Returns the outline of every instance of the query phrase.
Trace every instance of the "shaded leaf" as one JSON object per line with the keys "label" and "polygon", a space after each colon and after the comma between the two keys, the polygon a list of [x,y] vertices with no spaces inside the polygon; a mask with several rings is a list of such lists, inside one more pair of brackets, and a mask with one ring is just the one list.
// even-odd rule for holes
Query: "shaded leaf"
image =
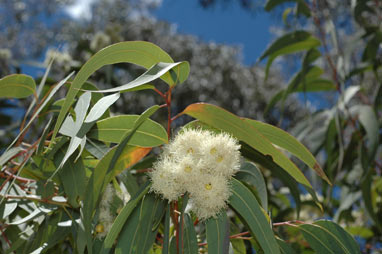
{"label": "shaded leaf", "polygon": [[136,193],[135,196],[130,199],[128,203],[124,206],[119,214],[115,220],[103,243],[100,253],[103,254],[109,253],[113,245],[124,225],[127,220],[139,202],[140,202],[144,195],[146,195],[150,188],[150,186],[149,182],[146,182],[141,188],[141,190]]}
{"label": "shaded leaf", "polygon": [[273,61],[279,56],[298,52],[311,49],[320,45],[320,41],[308,32],[300,30],[301,31],[295,31],[287,34],[279,38],[269,46],[267,50],[266,50],[259,59],[262,60],[268,57],[268,61],[266,67],[266,75],[265,79],[268,77],[269,69]]}
{"label": "shaded leaf", "polygon": [[213,217],[207,220],[205,223],[207,238],[208,249],[208,253],[213,254],[228,254],[229,250],[229,242],[230,244],[229,235],[230,232],[229,227],[229,221],[227,215],[225,211],[223,211],[215,218]]}
{"label": "shaded leaf", "polygon": [[296,254],[296,253],[289,244],[288,244],[284,241],[278,238],[276,238],[278,245],[280,246],[280,250],[281,254]]}
{"label": "shaded leaf", "polygon": [[183,242],[183,253],[186,254],[198,254],[198,245],[197,238],[193,222],[189,214],[184,214],[184,223]]}
{"label": "shaded leaf", "polygon": [[303,224],[297,227],[301,230],[304,237],[309,243],[312,248],[318,253],[345,253],[350,254],[361,253],[359,248],[357,244],[350,234],[348,233],[338,225],[330,221],[318,221],[312,224]]}
{"label": "shaded leaf", "polygon": [[260,198],[262,206],[266,211],[268,206],[267,190],[263,176],[261,172],[254,163],[249,162],[245,162],[245,163],[241,165],[240,172],[236,173],[235,178],[241,181],[244,181],[253,186],[256,190]]}
{"label": "shaded leaf", "polygon": [[232,179],[232,194],[229,200],[229,205],[243,218],[243,222],[248,225],[252,235],[256,238],[265,254],[266,253],[278,254],[280,251],[278,246],[274,235],[266,217],[252,192],[236,179]]}
{"label": "shaded leaf", "polygon": [[158,228],[155,224],[159,225],[156,221],[160,221],[164,213],[165,201],[157,197],[153,194],[146,194],[139,205],[134,210],[127,220],[120,234],[119,239],[116,246],[116,252],[123,253],[131,254],[138,253],[147,253],[153,244],[154,243]]}
{"label": "shaded leaf", "polygon": [[[83,212],[82,216],[85,229],[87,236],[87,243],[88,251],[92,253],[91,223],[94,214],[94,210],[98,202],[100,197],[100,193],[103,193],[107,185],[111,181],[115,167],[119,160],[120,156],[124,154],[123,151],[130,148],[127,146],[127,144],[140,125],[154,113],[159,109],[159,105],[154,105],[145,111],[135,122],[133,128],[125,133],[123,139],[120,144],[116,146],[105,155],[105,157],[100,160],[95,169],[90,179],[86,189],[86,193],[84,201]],[[135,163],[142,158],[142,153],[138,153],[139,156],[134,156],[135,160],[129,160],[130,166]],[[151,148],[137,148],[135,149],[142,149],[147,151]]]}
{"label": "shaded leaf", "polygon": [[368,149],[368,155],[370,159],[374,158],[374,155],[378,146],[379,142],[379,124],[376,113],[375,113],[373,108],[371,106],[367,105],[356,105],[350,108],[350,112],[353,113],[357,114],[359,120],[363,127],[366,131],[366,134],[368,141],[367,145]]}
{"label": "shaded leaf", "polygon": [[167,206],[165,215],[164,230],[163,245],[162,254],[168,254],[170,253],[169,249],[170,239],[170,212],[171,214],[170,207],[170,203],[168,203]]}
{"label": "shaded leaf", "polygon": [[60,170],[59,176],[63,185],[64,191],[68,198],[68,202],[74,207],[79,207],[79,200],[83,200],[85,192],[86,178],[85,169],[81,158],[74,163],[74,160],[70,160],[66,163],[61,171]]}

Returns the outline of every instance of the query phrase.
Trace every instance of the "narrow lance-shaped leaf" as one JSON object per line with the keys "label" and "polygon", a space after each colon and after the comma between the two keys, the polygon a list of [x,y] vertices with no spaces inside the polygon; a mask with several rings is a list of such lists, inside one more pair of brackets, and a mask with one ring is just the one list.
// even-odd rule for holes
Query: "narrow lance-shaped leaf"
{"label": "narrow lance-shaped leaf", "polygon": [[[85,230],[87,234],[87,243],[88,251],[92,253],[91,226],[91,221],[93,217],[94,209],[99,199],[100,194],[104,191],[108,183],[110,182],[115,166],[118,162],[119,157],[122,155],[125,148],[129,141],[140,125],[154,113],[159,109],[159,105],[154,105],[145,111],[136,121],[133,128],[125,133],[124,137],[121,143],[109,152],[97,165],[89,181],[84,202],[83,213],[83,218],[84,222]],[[131,160],[130,163],[135,163],[138,161]]]}
{"label": "narrow lance-shaped leaf", "polygon": [[351,235],[334,222],[328,221],[318,221],[312,224],[303,224],[298,226],[291,224],[289,226],[297,227],[302,233],[304,237],[308,242],[313,249],[318,253],[329,253],[335,254],[339,253],[350,254],[356,254],[361,253],[359,247]]}
{"label": "narrow lance-shaped leaf", "polygon": [[357,115],[359,120],[366,132],[366,134],[368,141],[368,153],[370,160],[373,158],[379,143],[379,135],[380,131],[379,124],[377,117],[372,107],[368,105],[356,105],[351,108],[350,107],[350,112],[358,114]]}
{"label": "narrow lance-shaped leaf", "polygon": [[283,130],[272,125],[268,124],[258,121],[250,119],[245,119],[245,121],[255,128],[272,143],[286,150],[298,158],[311,168],[316,171],[316,173],[330,184],[330,182],[326,175],[318,163],[315,158],[304,145],[300,143],[297,139],[288,133]]}
{"label": "narrow lance-shaped leaf", "polygon": [[[93,91],[98,93],[113,92],[124,92],[140,90],[145,89],[153,89],[153,85],[147,85],[148,83],[153,81],[159,78],[164,75],[169,71],[172,70],[176,72],[175,83],[170,86],[172,86],[179,82],[180,83],[184,81],[187,77],[189,72],[189,65],[187,62],[167,63],[161,62],[154,65],[150,68],[144,73],[140,76],[134,80],[124,85],[117,87],[103,90]],[[183,73],[180,73],[180,69],[185,70]]]}
{"label": "narrow lance-shaped leaf", "polygon": [[253,186],[256,190],[259,197],[260,198],[262,207],[266,210],[268,209],[268,201],[266,184],[265,183],[264,178],[261,172],[255,164],[250,162],[246,162],[241,165],[240,171],[236,173],[235,178],[241,181],[243,181]]}
{"label": "narrow lance-shaped leaf", "polygon": [[[70,156],[81,144],[81,152],[85,145],[86,141],[86,137],[85,135],[91,128],[95,123],[95,121],[99,119],[112,104],[116,102],[121,95],[118,93],[103,97],[92,107],[88,115],[86,117],[87,110],[89,106],[90,102],[91,96],[90,92],[85,92],[80,98],[75,108],[76,116],[76,120],[74,123],[69,116],[66,119],[70,121],[64,121],[63,127],[69,128],[68,132],[72,138],[65,156],[56,171],[52,176],[61,168]],[[71,120],[73,123],[69,124]],[[74,126],[71,129],[70,126]]]}
{"label": "narrow lance-shaped leaf", "polygon": [[277,244],[276,240],[269,223],[255,197],[249,189],[244,186],[241,182],[235,179],[232,179],[232,194],[229,200],[229,205],[243,218],[243,222],[248,225],[252,235],[256,238],[264,253],[280,254],[280,250]]}
{"label": "narrow lance-shaped leaf", "polygon": [[11,148],[16,142],[19,138],[29,127],[42,110],[46,105],[49,101],[59,89],[60,88],[67,82],[74,73],[73,71],[72,73],[67,76],[66,78],[61,81],[55,86],[42,104],[36,111],[32,117],[30,118],[29,122],[25,125],[24,129],[20,131],[20,132],[14,140],[8,147],[7,150]]}
{"label": "narrow lance-shaped leaf", "polygon": [[130,199],[128,203],[124,206],[119,214],[115,220],[113,224],[104,241],[100,254],[104,254],[109,253],[113,245],[124,225],[126,221],[129,217],[133,211],[134,209],[141,200],[145,194],[149,191],[150,187],[150,186],[149,182],[145,182],[147,183],[143,185],[141,189],[135,196]]}
{"label": "narrow lance-shaped leaf", "polygon": [[[106,65],[114,64],[123,62],[136,64],[146,68],[149,68],[155,64],[161,62],[165,62],[170,63],[174,62],[168,54],[152,43],[140,41],[134,41],[130,42],[122,42],[106,47],[97,53],[84,64],[76,76],[67,94],[65,102],[60,111],[54,130],[52,137],[53,141],[70,107],[74,101],[74,99],[79,90],[89,77],[97,70]],[[163,80],[169,84],[174,84],[171,75],[168,73],[161,77]]]}
{"label": "narrow lance-shaped leaf", "polygon": [[170,203],[168,203],[167,206],[166,210],[164,226],[164,230],[163,245],[162,254],[169,254],[170,234],[170,214],[171,212],[170,207]]}
{"label": "narrow lance-shaped leaf", "polygon": [[230,244],[229,235],[230,232],[229,227],[229,221],[225,211],[223,211],[215,218],[211,218],[207,220],[205,224],[206,228],[207,239],[208,249],[208,253],[213,254],[229,254],[229,242]]}
{"label": "narrow lance-shaped leaf", "polygon": [[[6,163],[12,158],[18,154],[23,149],[20,147],[14,147],[4,152],[0,157],[0,167],[1,167]],[[0,169],[1,172],[3,170],[1,169]]]}
{"label": "narrow lance-shaped leaf", "polygon": [[283,36],[279,38],[269,46],[267,50],[263,54],[260,58],[261,61],[267,57],[269,58],[266,67],[266,75],[265,79],[268,77],[269,69],[272,63],[277,57],[282,55],[289,54],[311,49],[320,45],[320,41],[308,32],[304,31],[294,31]]}
{"label": "narrow lance-shaped leaf", "polygon": [[184,254],[197,254],[198,252],[198,246],[197,237],[194,226],[193,222],[189,214],[184,214],[184,232],[183,237],[184,241],[183,242],[183,246]]}
{"label": "narrow lance-shaped leaf", "polygon": [[263,154],[272,157],[273,161],[284,169],[299,182],[311,188],[312,188],[310,184],[303,174],[288,158],[272,145],[270,141],[265,137],[250,124],[237,116],[219,107],[210,104],[200,103],[190,105],[181,113],[189,115],[202,121],[213,127],[220,129],[231,134],[240,140],[246,143]]}
{"label": "narrow lance-shaped leaf", "polygon": [[163,216],[166,201],[156,197],[153,193],[150,193],[145,195],[141,202],[141,204],[135,208],[133,212],[129,217],[124,226],[119,236],[119,240],[117,243],[115,253],[121,253],[131,254],[140,253],[147,253],[155,241],[155,237],[157,234],[158,226]]}

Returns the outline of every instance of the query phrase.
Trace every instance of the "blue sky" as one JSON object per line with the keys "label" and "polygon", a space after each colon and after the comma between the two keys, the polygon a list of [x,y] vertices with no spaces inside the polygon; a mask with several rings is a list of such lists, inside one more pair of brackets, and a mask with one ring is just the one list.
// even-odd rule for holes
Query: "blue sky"
{"label": "blue sky", "polygon": [[226,7],[219,5],[206,10],[199,6],[197,0],[163,0],[161,7],[152,13],[158,20],[164,20],[177,25],[177,32],[196,35],[201,39],[208,42],[225,43],[223,44],[236,45],[242,47],[243,53],[243,62],[249,65],[255,63],[261,54],[266,48],[271,41],[273,37],[270,31],[270,27],[277,22],[269,14],[263,11],[253,14],[244,10],[236,3],[229,3]]}

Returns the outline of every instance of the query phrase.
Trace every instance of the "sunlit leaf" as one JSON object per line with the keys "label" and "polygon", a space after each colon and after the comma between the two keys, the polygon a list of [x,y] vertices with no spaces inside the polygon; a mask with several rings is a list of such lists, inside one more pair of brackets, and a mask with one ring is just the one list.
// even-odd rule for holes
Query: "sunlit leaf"
{"label": "sunlit leaf", "polygon": [[134,80],[124,85],[113,88],[103,90],[95,91],[93,92],[99,92],[103,93],[108,92],[124,92],[141,90],[146,89],[153,89],[153,86],[148,84],[148,83],[153,81],[159,78],[164,75],[171,70],[173,72],[175,72],[174,78],[174,83],[170,84],[170,86],[174,86],[178,83],[184,82],[188,76],[189,70],[189,66],[188,62],[166,63],[161,62],[156,64],[151,67],[144,73],[138,77]]}
{"label": "sunlit leaf", "polygon": [[[106,65],[114,64],[123,62],[136,64],[145,68],[149,68],[155,64],[161,62],[172,63],[174,62],[169,55],[157,46],[151,43],[142,41],[132,41],[128,42],[123,42],[111,45],[101,50],[88,60],[82,67],[74,79],[66,98],[65,102],[60,111],[54,130],[52,137],[53,141],[70,107],[74,101],[74,99],[79,90],[89,77],[97,70]],[[164,81],[173,86],[175,82],[169,72],[161,77]]]}
{"label": "sunlit leaf", "polygon": [[299,182],[311,188],[311,185],[302,173],[288,158],[272,145],[270,141],[258,131],[251,124],[235,115],[219,107],[210,104],[200,103],[190,105],[181,113],[189,115],[202,121],[213,127],[220,129],[231,134],[238,139],[246,143],[263,154],[271,157],[273,161],[284,169]]}
{"label": "sunlit leaf", "polygon": [[[122,135],[131,129],[139,116],[135,115],[122,115],[120,116],[116,116],[104,119],[97,122],[93,129],[89,131],[88,136],[97,139],[101,141],[117,143],[121,142]],[[167,132],[161,125],[155,122],[148,118],[137,130],[129,142],[131,145],[135,145],[145,147],[152,147],[161,145],[168,142]]]}
{"label": "sunlit leaf", "polygon": [[329,180],[315,158],[304,145],[300,143],[297,139],[288,133],[283,130],[272,125],[268,124],[258,121],[250,119],[244,119],[272,143],[286,150],[298,158],[311,168],[316,171],[316,173],[330,184]]}
{"label": "sunlit leaf", "polygon": [[0,88],[1,92],[0,94],[0,98],[25,98],[35,93],[36,87],[36,85],[34,79],[30,76],[22,74],[13,74],[3,77],[0,81]]}

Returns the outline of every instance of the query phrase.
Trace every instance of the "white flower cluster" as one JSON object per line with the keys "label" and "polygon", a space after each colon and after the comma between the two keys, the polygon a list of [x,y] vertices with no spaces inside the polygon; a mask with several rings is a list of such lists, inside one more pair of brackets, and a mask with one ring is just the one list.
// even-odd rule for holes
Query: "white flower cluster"
{"label": "white flower cluster", "polygon": [[187,191],[190,195],[191,209],[198,217],[199,219],[203,220],[216,215],[221,209],[225,208],[228,199],[231,193],[230,190],[229,181],[233,174],[239,170],[240,164],[240,146],[236,139],[225,133],[221,133],[217,134],[212,132],[198,129],[183,129],[174,139],[170,144],[164,147],[164,151],[161,157],[154,165],[154,169],[150,174],[152,182],[152,190],[170,201],[176,200]]}

